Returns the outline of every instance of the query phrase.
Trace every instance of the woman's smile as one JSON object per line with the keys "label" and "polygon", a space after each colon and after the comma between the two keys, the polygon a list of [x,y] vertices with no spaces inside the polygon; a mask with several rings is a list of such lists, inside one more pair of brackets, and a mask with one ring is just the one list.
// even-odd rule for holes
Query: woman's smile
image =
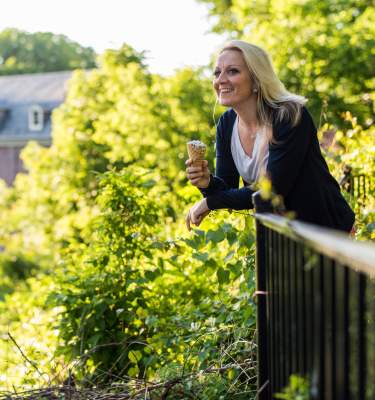
{"label": "woman's smile", "polygon": [[218,89],[220,90],[220,94],[224,94],[229,93],[234,91],[234,89],[230,88],[220,88],[222,89]]}

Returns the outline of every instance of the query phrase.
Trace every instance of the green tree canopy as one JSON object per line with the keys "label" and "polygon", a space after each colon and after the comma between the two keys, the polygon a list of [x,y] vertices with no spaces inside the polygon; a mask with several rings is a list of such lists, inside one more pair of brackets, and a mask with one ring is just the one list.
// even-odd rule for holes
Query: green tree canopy
{"label": "green tree canopy", "polygon": [[84,47],[63,35],[58,35],[48,32],[44,32],[30,33],[12,28],[4,29],[0,34],[0,75],[21,74],[26,73],[68,70],[79,68],[89,69],[95,67],[95,53],[93,49],[89,47]]}
{"label": "green tree canopy", "polygon": [[197,0],[209,6],[209,13],[214,18],[213,31],[227,34],[227,37],[245,40],[260,45],[270,52],[280,77],[288,89],[303,95],[309,98],[309,107],[318,122],[324,103],[329,116],[337,118],[344,111],[350,111],[364,120],[373,117],[373,95],[375,84],[374,72],[375,58],[375,8],[372,0],[331,0],[327,1],[311,0],[262,0],[258,1],[230,0]]}

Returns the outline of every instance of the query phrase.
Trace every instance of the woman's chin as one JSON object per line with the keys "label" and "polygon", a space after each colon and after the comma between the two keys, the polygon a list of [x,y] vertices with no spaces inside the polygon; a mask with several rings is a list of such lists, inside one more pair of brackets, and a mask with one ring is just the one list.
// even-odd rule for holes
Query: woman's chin
{"label": "woman's chin", "polygon": [[220,105],[228,107],[232,106],[232,102],[228,99],[224,99],[219,97],[218,102]]}

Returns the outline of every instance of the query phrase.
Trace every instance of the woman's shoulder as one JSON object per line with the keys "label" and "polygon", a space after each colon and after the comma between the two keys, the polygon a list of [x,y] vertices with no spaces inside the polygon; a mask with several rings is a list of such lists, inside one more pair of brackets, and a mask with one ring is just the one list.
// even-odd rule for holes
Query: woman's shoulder
{"label": "woman's shoulder", "polygon": [[[273,129],[274,133],[279,132],[283,132],[292,130],[296,130],[305,129],[309,126],[312,130],[316,130],[314,121],[309,111],[305,105],[301,105],[296,115],[295,113],[293,118],[290,113],[285,114],[282,119],[277,118],[273,118]],[[295,116],[298,118],[294,118]]]}
{"label": "woman's shoulder", "polygon": [[301,108],[301,112],[300,121],[303,122],[307,122],[313,124],[311,125],[315,125],[313,119],[313,118],[311,114],[305,105],[304,104]]}
{"label": "woman's shoulder", "polygon": [[278,145],[287,143],[292,140],[309,140],[316,135],[317,131],[312,117],[306,106],[302,105],[300,109],[298,121],[293,121],[293,119],[289,117],[286,117],[280,121],[273,122],[272,127],[273,138],[274,140],[273,147]]}

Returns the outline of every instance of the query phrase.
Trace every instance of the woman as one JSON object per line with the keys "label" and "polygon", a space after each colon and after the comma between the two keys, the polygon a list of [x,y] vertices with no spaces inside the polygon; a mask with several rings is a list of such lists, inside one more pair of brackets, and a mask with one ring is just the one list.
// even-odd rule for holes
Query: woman
{"label": "woman", "polygon": [[[257,46],[241,41],[231,41],[221,50],[215,66],[213,84],[219,103],[229,108],[221,117],[217,126],[216,143],[216,176],[211,175],[206,161],[202,167],[193,167],[190,159],[186,161],[188,180],[199,189],[205,197],[191,208],[186,219],[188,230],[192,224],[198,226],[211,210],[227,208],[237,210],[253,208],[252,199],[252,184],[265,174],[271,181],[273,191],[282,197],[286,209],[295,213],[297,219],[319,225],[349,232],[354,225],[354,213],[341,195],[339,185],[331,175],[321,153],[313,120],[304,105],[306,99],[287,91],[274,72],[270,59],[266,52]],[[239,179],[241,175],[245,187],[239,188]]]}

